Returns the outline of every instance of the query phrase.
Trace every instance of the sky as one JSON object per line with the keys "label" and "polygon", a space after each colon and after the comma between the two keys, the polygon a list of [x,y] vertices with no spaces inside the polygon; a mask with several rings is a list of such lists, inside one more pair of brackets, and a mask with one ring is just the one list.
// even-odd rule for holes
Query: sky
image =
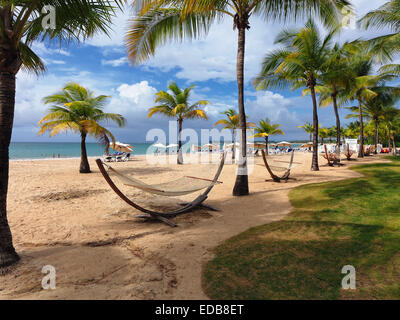
{"label": "sky", "polygon": [[[67,82],[73,81],[94,91],[96,95],[104,94],[110,96],[109,102],[104,111],[122,114],[128,121],[123,129],[111,124],[107,125],[117,140],[125,142],[145,142],[147,132],[151,129],[158,128],[167,131],[169,119],[159,115],[147,118],[148,109],[155,105],[154,98],[155,93],[161,90],[167,90],[168,82],[175,81],[182,88],[195,84],[191,97],[191,103],[204,99],[211,102],[205,108],[210,120],[186,120],[183,127],[197,130],[213,128],[215,122],[223,117],[220,113],[229,108],[237,108],[236,62],[237,34],[232,27],[232,21],[230,17],[212,26],[208,34],[200,39],[178,43],[170,43],[158,49],[154,57],[139,65],[133,65],[128,60],[124,45],[124,36],[129,25],[128,20],[133,13],[127,10],[119,13],[114,20],[110,38],[100,33],[85,43],[73,44],[61,48],[40,42],[33,44],[33,50],[46,62],[47,72],[39,77],[21,70],[17,76],[16,108],[12,141],[55,142],[77,142],[80,138],[73,133],[63,134],[50,138],[47,133],[42,136],[37,136],[39,120],[45,115],[48,108],[42,101],[43,97],[60,91]],[[297,127],[307,121],[312,122],[312,105],[310,96],[302,96],[301,91],[279,90],[255,91],[251,83],[252,79],[258,74],[262,59],[268,51],[277,47],[273,40],[281,29],[294,24],[286,25],[280,22],[269,23],[256,17],[251,17],[250,22],[251,27],[246,36],[245,73],[245,106],[249,121],[256,122],[267,117],[274,123],[280,124],[285,136],[272,136],[270,140],[307,140],[309,136]],[[383,31],[349,28],[342,31],[335,41],[341,42],[361,38],[368,39],[383,33]],[[358,18],[387,2],[381,0],[352,0]],[[332,107],[319,108],[319,119],[321,126],[334,126],[335,120]],[[341,117],[345,123],[351,120],[344,120],[345,110],[340,110]],[[299,22],[295,25],[300,27],[303,23]]]}

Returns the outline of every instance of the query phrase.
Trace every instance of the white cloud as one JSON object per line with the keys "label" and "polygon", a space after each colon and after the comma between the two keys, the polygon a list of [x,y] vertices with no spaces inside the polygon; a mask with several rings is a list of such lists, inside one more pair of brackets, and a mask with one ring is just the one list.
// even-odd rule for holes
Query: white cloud
{"label": "white cloud", "polygon": [[111,60],[104,60],[104,59],[101,61],[102,65],[109,65],[114,67],[118,67],[124,65],[128,63],[128,61],[127,57],[120,57],[122,58]]}

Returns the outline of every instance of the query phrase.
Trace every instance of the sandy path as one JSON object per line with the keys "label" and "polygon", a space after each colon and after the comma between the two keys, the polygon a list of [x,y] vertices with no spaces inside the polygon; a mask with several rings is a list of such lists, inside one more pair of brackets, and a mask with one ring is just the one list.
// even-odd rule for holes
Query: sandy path
{"label": "sandy path", "polygon": [[[131,216],[137,213],[122,201],[108,188],[91,158],[93,174],[83,175],[78,173],[78,160],[60,160],[20,161],[11,163],[9,199],[8,206],[10,223],[16,248],[22,259],[8,274],[0,277],[0,299],[207,299],[201,288],[201,266],[212,257],[212,249],[226,239],[252,227],[281,219],[292,210],[287,194],[292,188],[302,184],[357,177],[358,173],[347,169],[350,165],[368,162],[383,161],[377,157],[368,157],[361,161],[345,162],[346,166],[333,168],[322,165],[319,172],[310,172],[311,154],[296,153],[295,161],[303,163],[294,168],[292,175],[298,179],[283,183],[264,182],[268,175],[264,167],[256,165],[249,178],[251,195],[246,197],[231,197],[235,174],[235,165],[226,165],[220,178],[224,183],[215,187],[209,196],[208,203],[219,208],[219,212],[198,211],[175,218],[180,227],[174,228],[155,222],[144,222]],[[141,157],[135,161],[114,164],[121,170],[150,183],[170,180],[185,174],[209,178],[214,175],[216,164],[156,165],[150,165]],[[133,189],[122,188],[129,194],[148,206],[167,208],[176,207],[177,198],[158,199]],[[42,269],[46,265],[52,265],[57,269],[56,290],[45,290],[41,289]],[[182,197],[178,200],[190,200],[193,196]],[[261,159],[257,158],[255,163],[262,163]],[[327,163],[321,158],[321,164]]]}

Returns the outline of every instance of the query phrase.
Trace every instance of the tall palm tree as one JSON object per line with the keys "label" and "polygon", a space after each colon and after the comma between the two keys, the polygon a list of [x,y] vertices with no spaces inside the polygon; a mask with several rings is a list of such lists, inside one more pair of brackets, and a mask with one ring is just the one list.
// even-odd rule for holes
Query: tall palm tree
{"label": "tall palm tree", "polygon": [[280,124],[272,124],[269,118],[268,117],[264,120],[260,120],[258,124],[259,125],[254,128],[255,134],[254,133],[253,137],[265,138],[266,151],[267,156],[268,154],[268,146],[269,136],[274,135],[284,135],[284,133],[280,128],[279,130]]}
{"label": "tall palm tree", "polygon": [[171,94],[165,91],[161,91],[156,94],[155,102],[160,104],[151,108],[148,113],[148,117],[151,117],[155,114],[162,114],[167,116],[176,118],[178,123],[178,151],[177,164],[183,164],[182,145],[181,136],[183,120],[186,119],[208,119],[207,115],[201,106],[208,105],[210,101],[202,100],[190,105],[189,100],[191,91],[194,87],[194,85],[183,90],[179,88],[177,84],[173,81],[168,85],[168,89],[173,93]]}
{"label": "tall palm tree", "polygon": [[[111,24],[111,19],[115,12],[113,4],[120,1],[94,0],[66,0],[62,1],[36,0],[22,0],[18,1],[2,1],[0,7],[0,105],[0,235],[0,267],[11,265],[19,259],[12,243],[12,235],[8,224],[6,208],[9,168],[9,146],[12,132],[15,103],[15,90],[16,76],[20,69],[23,68],[34,73],[42,73],[45,69],[44,63],[31,49],[32,44],[37,41],[59,42],[60,46],[75,40],[83,40],[99,32],[107,33]],[[53,5],[56,10],[56,29],[43,29],[42,24],[42,10],[45,5]]]}
{"label": "tall palm tree", "polygon": [[313,140],[312,139],[312,137],[314,130],[314,128],[312,124],[308,122],[307,122],[303,125],[297,127],[300,128],[304,130],[305,132],[309,134],[309,141]]}
{"label": "tall palm tree", "polygon": [[318,119],[316,95],[315,87],[317,86],[321,74],[326,67],[331,47],[331,40],[338,29],[336,28],[322,38],[318,29],[313,20],[310,18],[302,29],[284,30],[278,34],[275,42],[284,46],[281,49],[273,50],[268,53],[264,59],[260,74],[254,81],[256,89],[266,89],[272,87],[282,88],[291,85],[291,89],[298,89],[302,87],[309,89],[311,95],[313,108],[313,152],[311,170],[315,171],[319,170],[318,161]]}
{"label": "tall palm tree", "polygon": [[[375,155],[377,152],[377,145],[379,142],[379,125],[385,114],[392,112],[394,108],[394,104],[400,99],[400,88],[382,85],[371,89],[372,91],[376,93],[376,96],[373,98],[364,102],[362,107],[364,118],[372,120],[374,124],[374,133]],[[354,113],[346,115],[346,118],[351,118],[358,117],[358,107],[348,107]]]}
{"label": "tall palm tree", "polygon": [[363,145],[364,147],[364,126],[363,117],[364,119],[362,104],[363,106],[363,101],[367,101],[373,99],[376,95],[376,93],[370,89],[376,86],[382,80],[382,76],[372,74],[373,70],[373,62],[371,53],[364,53],[364,49],[362,53],[358,53],[357,47],[354,48],[350,47],[347,50],[347,57],[350,69],[354,72],[354,76],[351,80],[349,88],[343,94],[341,104],[348,100],[358,102],[358,115],[360,127],[359,145],[358,157],[361,158],[364,156]]}
{"label": "tall palm tree", "polygon": [[400,110],[395,108],[386,108],[384,112],[382,118],[382,122],[385,128],[386,128],[387,138],[387,144],[389,149],[392,150],[392,146],[391,141],[393,136],[393,146],[394,144],[394,134],[393,134],[396,130],[396,128],[400,128]]}
{"label": "tall palm tree", "polygon": [[285,1],[277,0],[179,0],[171,2],[170,0],[157,0],[141,1],[134,1],[138,8],[139,14],[134,17],[126,38],[126,42],[130,58],[137,62],[142,61],[154,54],[156,47],[165,43],[169,40],[182,40],[188,38],[196,38],[208,32],[212,23],[216,20],[220,20],[224,17],[229,17],[233,19],[233,28],[237,30],[238,40],[236,72],[238,89],[239,129],[241,133],[240,161],[235,184],[233,190],[233,195],[239,196],[249,194],[247,168],[246,145],[246,116],[244,102],[244,64],[246,31],[250,29],[250,15],[262,16],[266,21],[280,19],[287,20],[292,17],[296,18],[305,14],[311,14],[315,16],[319,16],[325,25],[333,26],[337,24],[340,10],[345,6],[349,6],[348,0],[306,0],[302,1],[290,0]]}
{"label": "tall palm tree", "polygon": [[321,85],[317,86],[316,90],[320,95],[319,103],[320,107],[325,107],[332,104],[336,120],[336,138],[337,152],[340,152],[340,139],[341,135],[340,128],[340,118],[338,108],[338,103],[337,99],[339,94],[344,91],[349,87],[350,79],[354,77],[353,71],[348,66],[347,60],[345,58],[343,48],[347,45],[340,46],[335,44],[329,54],[327,63],[325,64],[325,68],[320,76]]}
{"label": "tall palm tree", "polygon": [[108,144],[110,138],[115,141],[114,137],[111,132],[102,126],[99,122],[108,121],[113,121],[120,127],[125,126],[125,120],[123,116],[113,113],[104,113],[103,109],[109,97],[104,95],[95,96],[93,92],[83,87],[76,83],[68,83],[62,90],[62,91],[44,98],[44,103],[51,106],[48,114],[39,121],[40,130],[37,134],[41,135],[48,131],[50,132],[50,137],[63,132],[72,131],[80,134],[81,140],[81,152],[80,173],[91,173],[87,157],[86,144],[86,137],[90,135]]}
{"label": "tall palm tree", "polygon": [[[232,131],[233,142],[232,159],[233,160],[235,159],[236,147],[236,131],[239,127],[239,116],[236,110],[234,109],[229,109],[220,113],[226,115],[227,119],[222,119],[216,122],[214,126],[221,124],[224,125],[224,129],[231,129]],[[255,126],[255,124],[251,122],[246,122],[246,129],[248,129]]]}

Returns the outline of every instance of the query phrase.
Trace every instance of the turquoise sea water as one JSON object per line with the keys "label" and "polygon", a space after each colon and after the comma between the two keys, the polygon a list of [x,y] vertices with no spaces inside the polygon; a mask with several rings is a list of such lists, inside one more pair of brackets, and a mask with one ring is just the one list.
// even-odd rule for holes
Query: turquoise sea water
{"label": "turquoise sea water", "polygon": [[[15,142],[10,143],[10,159],[40,159],[58,157],[59,154],[61,158],[80,157],[80,143],[61,143]],[[89,157],[96,156],[100,156],[104,154],[104,147],[96,143],[86,143],[87,151]],[[146,154],[146,150],[152,144],[142,143],[133,143],[134,149],[134,154],[140,155],[141,154]],[[112,153],[113,149],[110,149],[110,153]]]}
{"label": "turquoise sea water", "polygon": [[[10,146],[10,159],[33,159],[58,158],[58,154],[62,158],[80,157],[80,143],[60,143],[30,142],[12,142]],[[100,156],[104,154],[104,147],[96,143],[90,143],[86,143],[88,156],[91,157]],[[140,155],[146,154],[147,150],[151,145],[150,143],[127,143],[131,144],[134,148],[133,154]],[[189,152],[191,146],[186,146],[184,152]],[[300,144],[293,143],[293,147],[298,147]],[[114,152],[111,148],[110,153]]]}

